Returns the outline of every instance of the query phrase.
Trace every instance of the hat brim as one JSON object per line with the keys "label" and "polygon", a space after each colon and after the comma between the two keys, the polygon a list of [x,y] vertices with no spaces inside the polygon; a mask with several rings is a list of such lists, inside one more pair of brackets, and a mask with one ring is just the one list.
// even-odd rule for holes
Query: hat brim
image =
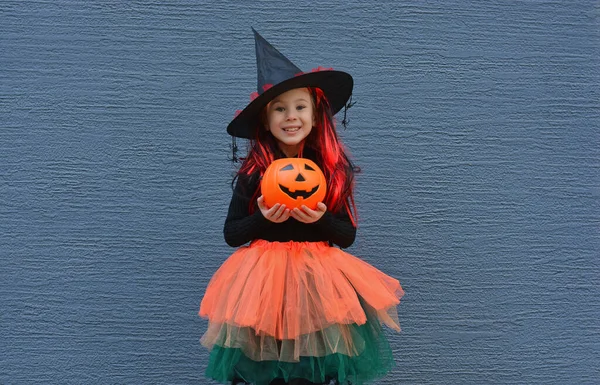
{"label": "hat brim", "polygon": [[259,122],[259,116],[264,107],[275,97],[289,90],[297,88],[312,87],[320,88],[328,99],[334,115],[344,107],[352,94],[353,84],[353,79],[350,74],[342,71],[328,70],[323,71],[313,72],[307,73],[288,79],[273,86],[264,92],[255,99],[231,121],[227,128],[227,132],[231,135],[237,137],[251,139],[255,137],[255,133],[256,127]]}

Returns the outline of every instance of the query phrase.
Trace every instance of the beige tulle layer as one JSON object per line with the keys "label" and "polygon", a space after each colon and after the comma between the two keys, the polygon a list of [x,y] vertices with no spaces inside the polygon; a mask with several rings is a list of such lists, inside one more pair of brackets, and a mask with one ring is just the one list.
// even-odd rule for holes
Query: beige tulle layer
{"label": "beige tulle layer", "polygon": [[[330,327],[337,325],[364,324],[367,320],[359,298],[374,311],[379,321],[396,330],[400,330],[396,308],[403,294],[399,281],[388,276],[362,260],[324,242],[269,242],[260,240],[239,249],[223,263],[210,281],[201,305],[199,314],[209,319],[211,325],[203,341],[208,344],[218,339],[233,340],[230,336],[251,333],[261,338],[272,337],[276,340],[296,340],[300,346],[293,346],[296,351],[304,344],[316,344],[312,341],[301,342],[303,337],[321,331],[331,330],[340,335],[346,333],[341,326]],[[342,344],[332,343],[338,347],[326,347],[323,351],[345,349]]]}
{"label": "beige tulle layer", "polygon": [[202,344],[210,350],[215,345],[225,348],[239,348],[245,356],[255,361],[266,361],[271,360],[285,362],[298,362],[301,356],[322,357],[335,353],[339,353],[352,357],[360,355],[365,350],[367,342],[364,334],[360,333],[357,325],[333,325],[323,330],[300,336],[291,340],[276,340],[273,336],[256,335],[252,328],[239,328],[231,325],[210,323],[208,330],[201,339]]}

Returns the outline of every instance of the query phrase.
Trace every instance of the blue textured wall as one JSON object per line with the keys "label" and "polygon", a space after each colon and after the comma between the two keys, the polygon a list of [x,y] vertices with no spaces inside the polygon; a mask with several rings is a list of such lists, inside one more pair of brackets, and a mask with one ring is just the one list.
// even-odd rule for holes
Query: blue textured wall
{"label": "blue textured wall", "polygon": [[398,365],[380,384],[577,384],[600,383],[600,4],[596,1],[444,1],[392,2],[347,0],[314,8],[294,1],[252,3],[189,0],[134,2],[2,1],[0,8],[0,383],[131,383],[210,384],[203,376],[207,355],[198,341],[207,324],[195,314],[210,275],[230,253],[221,232],[230,193],[229,139],[224,129],[236,109],[244,107],[256,83],[252,25],[304,70],[323,65],[352,72],[356,83],[350,128],[341,133],[362,170],[356,190],[361,219],[357,242],[350,250],[401,281],[407,293],[400,307],[403,333],[390,335]]}

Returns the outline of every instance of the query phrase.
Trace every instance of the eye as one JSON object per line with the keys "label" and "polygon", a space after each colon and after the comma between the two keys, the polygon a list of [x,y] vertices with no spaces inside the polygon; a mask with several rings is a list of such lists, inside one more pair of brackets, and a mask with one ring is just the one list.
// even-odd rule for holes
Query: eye
{"label": "eye", "polygon": [[302,105],[301,105],[297,107],[297,110],[302,110],[306,108],[306,106]]}
{"label": "eye", "polygon": [[289,164],[287,165],[280,170],[282,171],[289,171],[294,169],[293,165],[291,164]]}
{"label": "eye", "polygon": [[315,171],[312,167],[307,164],[305,164],[305,170]]}
{"label": "eye", "polygon": [[285,110],[284,107],[277,107],[276,106],[275,111],[279,112],[283,112]]}

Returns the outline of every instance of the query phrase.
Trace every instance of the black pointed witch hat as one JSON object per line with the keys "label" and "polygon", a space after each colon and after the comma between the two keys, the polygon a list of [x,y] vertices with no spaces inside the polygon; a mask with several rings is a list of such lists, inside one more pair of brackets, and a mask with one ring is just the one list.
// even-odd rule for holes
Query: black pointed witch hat
{"label": "black pointed witch hat", "polygon": [[251,95],[251,101],[245,109],[239,112],[227,127],[227,132],[232,136],[251,139],[255,137],[260,120],[259,116],[264,107],[275,97],[291,89],[307,87],[316,87],[321,89],[329,101],[334,115],[344,107],[351,96],[353,85],[353,78],[348,73],[320,67],[309,72],[303,72],[252,28],[255,38],[257,69],[257,91]]}

